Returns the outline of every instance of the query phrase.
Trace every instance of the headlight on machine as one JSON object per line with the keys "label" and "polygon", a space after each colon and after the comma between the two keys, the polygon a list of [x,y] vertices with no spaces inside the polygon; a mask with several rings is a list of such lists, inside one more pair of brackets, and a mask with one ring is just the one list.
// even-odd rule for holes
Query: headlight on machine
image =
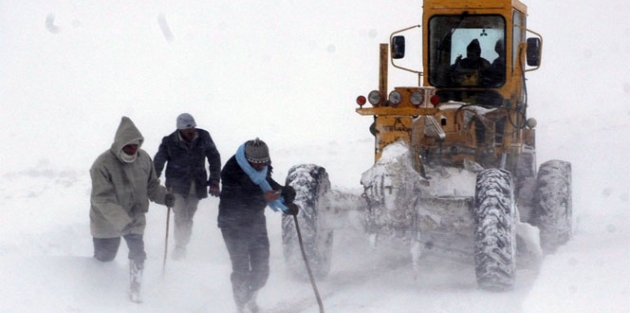
{"label": "headlight on machine", "polygon": [[402,96],[401,93],[395,90],[389,93],[389,100],[390,104],[392,107],[396,107],[400,104],[402,100]]}
{"label": "headlight on machine", "polygon": [[380,106],[382,102],[382,97],[379,91],[375,90],[372,90],[368,95],[368,102],[374,106],[375,107]]}
{"label": "headlight on machine", "polygon": [[412,105],[417,106],[421,105],[424,101],[424,95],[420,92],[418,91],[414,91],[416,92],[411,93],[410,97],[410,101]]}

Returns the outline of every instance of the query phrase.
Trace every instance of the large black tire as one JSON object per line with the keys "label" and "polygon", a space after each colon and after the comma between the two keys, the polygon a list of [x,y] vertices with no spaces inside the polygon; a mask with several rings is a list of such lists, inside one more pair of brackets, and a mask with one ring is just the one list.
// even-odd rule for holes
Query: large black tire
{"label": "large black tire", "polygon": [[538,172],[532,216],[532,224],[539,227],[541,244],[544,254],[553,253],[560,246],[566,243],[572,236],[572,202],[571,179],[571,163],[558,160],[552,160],[542,164]]}
{"label": "large black tire", "polygon": [[478,285],[483,289],[495,291],[502,291],[512,289],[515,281],[516,261],[516,208],[514,200],[514,191],[512,178],[509,172],[497,169],[487,169],[478,174],[476,184],[474,213],[476,225],[475,242],[475,266]]}
{"label": "large black tire", "polygon": [[[324,168],[313,164],[295,165],[289,171],[287,178],[288,184],[295,188],[296,192],[295,202],[300,208],[298,220],[306,255],[314,276],[319,279],[325,278],[330,271],[333,241],[333,231],[328,222],[328,218],[331,208],[330,204],[331,190],[328,175]],[[282,221],[282,239],[284,256],[290,271],[298,277],[307,278],[308,276],[299,243],[293,216],[284,215]]]}

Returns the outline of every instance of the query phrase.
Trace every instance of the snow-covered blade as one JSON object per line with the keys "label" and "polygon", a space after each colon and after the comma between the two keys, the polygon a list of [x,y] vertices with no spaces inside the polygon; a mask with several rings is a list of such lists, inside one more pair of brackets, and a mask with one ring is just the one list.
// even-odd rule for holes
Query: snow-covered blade
{"label": "snow-covered blade", "polygon": [[522,261],[521,268],[537,267],[542,257],[538,228],[520,221],[515,195],[516,191],[512,176],[509,171],[497,169],[485,169],[474,161],[465,160],[462,168],[432,164],[424,164],[424,175],[420,175],[414,168],[410,151],[404,143],[398,142],[385,147],[381,159],[362,175],[362,180],[368,205],[365,220],[365,226],[374,246],[381,237],[402,239],[408,241],[414,269],[418,269],[421,255],[427,254],[475,265],[478,283],[482,288],[492,290],[509,290],[514,285],[517,260]]}
{"label": "snow-covered blade", "polygon": [[416,215],[416,207],[421,191],[422,177],[413,169],[411,156],[408,146],[403,142],[397,142],[386,146],[380,159],[367,171],[362,174],[361,183],[364,187],[365,196],[368,203],[368,211],[366,215],[365,225],[368,233],[398,237],[411,238]]}
{"label": "snow-covered blade", "polygon": [[482,170],[479,165],[471,164],[465,168],[425,166],[426,180],[414,168],[409,147],[401,141],[387,146],[384,150],[381,158],[367,171],[363,173],[361,182],[364,186],[369,209],[366,216],[366,226],[369,233],[416,240],[422,242],[421,246],[425,252],[434,252],[467,262],[471,261],[473,245],[474,221],[471,210],[475,187],[476,171]]}

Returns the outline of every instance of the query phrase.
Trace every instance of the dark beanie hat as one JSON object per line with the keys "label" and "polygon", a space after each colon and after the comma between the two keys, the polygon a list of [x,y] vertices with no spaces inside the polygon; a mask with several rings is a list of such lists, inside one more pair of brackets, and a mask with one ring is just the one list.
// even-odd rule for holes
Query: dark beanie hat
{"label": "dark beanie hat", "polygon": [[256,139],[247,141],[245,145],[245,156],[248,161],[252,163],[269,163],[270,160],[268,147],[265,142],[257,138]]}
{"label": "dark beanie hat", "polygon": [[467,52],[473,52],[479,54],[481,53],[481,49],[479,41],[477,39],[473,39],[467,47]]}

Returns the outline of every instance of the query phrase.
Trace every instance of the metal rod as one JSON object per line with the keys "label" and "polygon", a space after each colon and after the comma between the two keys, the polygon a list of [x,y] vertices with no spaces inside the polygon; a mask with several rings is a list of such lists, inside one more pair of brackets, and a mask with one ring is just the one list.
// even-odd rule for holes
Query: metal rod
{"label": "metal rod", "polygon": [[166,266],[168,247],[169,226],[170,224],[170,215],[171,207],[167,207],[167,213],[166,226],[165,245],[163,261],[163,265],[162,274],[164,277],[165,273]]}
{"label": "metal rod", "polygon": [[297,215],[293,215],[299,242],[303,258],[308,272],[309,278],[315,294],[318,304],[320,313],[324,313],[323,304],[316,285],[308,260],[306,255],[298,222]]}

